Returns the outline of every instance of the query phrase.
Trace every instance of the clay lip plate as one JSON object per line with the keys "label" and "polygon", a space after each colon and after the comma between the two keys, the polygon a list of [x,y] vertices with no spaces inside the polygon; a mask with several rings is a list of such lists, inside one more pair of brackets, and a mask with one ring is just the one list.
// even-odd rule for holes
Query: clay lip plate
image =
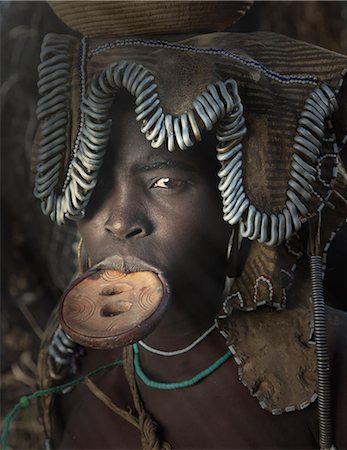
{"label": "clay lip plate", "polygon": [[170,291],[168,283],[164,274],[151,265],[137,258],[124,258],[117,256],[112,256],[100,262],[72,282],[61,298],[59,312],[61,325],[65,332],[76,342],[84,346],[99,349],[108,349],[128,345],[147,336],[159,322],[167,307],[170,296]]}

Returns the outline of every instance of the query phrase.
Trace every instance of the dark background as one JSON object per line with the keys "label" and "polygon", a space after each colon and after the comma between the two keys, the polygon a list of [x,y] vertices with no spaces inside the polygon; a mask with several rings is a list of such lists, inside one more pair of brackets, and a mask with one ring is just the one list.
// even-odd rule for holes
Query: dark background
{"label": "dark background", "polygon": [[[54,15],[45,2],[0,1],[1,55],[1,217],[1,417],[5,416],[21,396],[35,390],[35,364],[39,341],[48,316],[73,274],[77,239],[74,227],[58,228],[40,213],[39,202],[34,199],[32,193],[33,179],[31,167],[31,147],[36,125],[35,111],[36,99],[37,68],[42,37],[48,32],[71,33]],[[347,2],[286,1],[268,2],[257,1],[249,12],[232,30],[241,32],[254,31],[271,31],[280,33],[342,53],[347,54]],[[11,429],[9,444],[13,449],[39,449],[42,444],[38,439],[39,425],[35,416],[35,404],[19,414]],[[338,295],[347,294],[344,265],[338,264],[330,257],[325,286]],[[346,239],[346,229],[337,236],[332,248],[334,254],[347,256]]]}

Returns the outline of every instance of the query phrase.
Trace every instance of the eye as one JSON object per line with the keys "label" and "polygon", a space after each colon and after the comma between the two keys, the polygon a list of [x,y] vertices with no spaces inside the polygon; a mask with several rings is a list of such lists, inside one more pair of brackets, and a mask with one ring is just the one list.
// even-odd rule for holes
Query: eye
{"label": "eye", "polygon": [[170,189],[176,189],[181,188],[187,185],[188,183],[187,181],[181,180],[176,179],[168,177],[162,177],[152,183],[151,188]]}

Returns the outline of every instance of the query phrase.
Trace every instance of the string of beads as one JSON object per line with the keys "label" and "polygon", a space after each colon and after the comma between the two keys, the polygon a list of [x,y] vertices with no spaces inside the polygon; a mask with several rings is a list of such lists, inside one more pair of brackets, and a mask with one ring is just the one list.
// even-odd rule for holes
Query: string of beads
{"label": "string of beads", "polygon": [[226,353],[220,358],[207,368],[200,372],[196,375],[189,379],[178,382],[172,382],[168,383],[160,382],[150,379],[144,372],[142,368],[140,363],[139,352],[138,344],[133,344],[134,356],[134,366],[136,373],[143,382],[149,387],[161,390],[172,390],[185,388],[190,387],[196,384],[207,377],[214,372],[226,362],[232,355],[229,349],[227,353]]}
{"label": "string of beads", "polygon": [[85,381],[90,377],[95,375],[105,370],[124,365],[123,364],[123,360],[120,359],[108,364],[103,365],[92,371],[76,379],[66,383],[48,388],[39,390],[31,394],[27,395],[21,397],[18,402],[6,416],[3,422],[3,428],[1,436],[1,446],[2,450],[7,450],[7,439],[11,423],[16,415],[20,410],[25,408],[30,405],[31,400],[44,396],[48,395],[55,394],[62,392],[78,385]]}

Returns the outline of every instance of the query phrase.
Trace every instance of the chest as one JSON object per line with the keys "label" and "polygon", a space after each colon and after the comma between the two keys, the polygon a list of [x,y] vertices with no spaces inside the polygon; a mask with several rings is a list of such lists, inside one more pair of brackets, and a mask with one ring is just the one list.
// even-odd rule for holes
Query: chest
{"label": "chest", "polygon": [[[138,387],[146,410],[158,424],[158,433],[163,440],[170,443],[174,449],[220,449],[245,448],[249,449],[272,448],[316,448],[315,436],[316,411],[314,406],[303,411],[275,416],[261,409],[257,401],[237,379],[237,369],[231,360],[216,372],[201,382],[189,388],[165,391],[147,387],[138,379]],[[128,448],[141,448],[140,431],[114,413],[89,392],[82,387],[64,398],[61,403],[61,411],[63,418],[63,430],[58,448]],[[117,382],[106,377],[99,381],[99,385],[115,403],[125,408],[133,404],[128,387],[121,378]]]}
{"label": "chest", "polygon": [[232,360],[217,372],[192,388],[170,391],[156,391],[139,383],[141,395],[150,413],[160,422],[165,440],[171,443],[173,448],[182,449],[190,448],[201,449],[220,449],[245,448],[249,449],[270,448],[316,448],[315,436],[316,412],[314,406],[303,411],[275,416],[261,408],[258,402],[238,380],[236,368]]}

